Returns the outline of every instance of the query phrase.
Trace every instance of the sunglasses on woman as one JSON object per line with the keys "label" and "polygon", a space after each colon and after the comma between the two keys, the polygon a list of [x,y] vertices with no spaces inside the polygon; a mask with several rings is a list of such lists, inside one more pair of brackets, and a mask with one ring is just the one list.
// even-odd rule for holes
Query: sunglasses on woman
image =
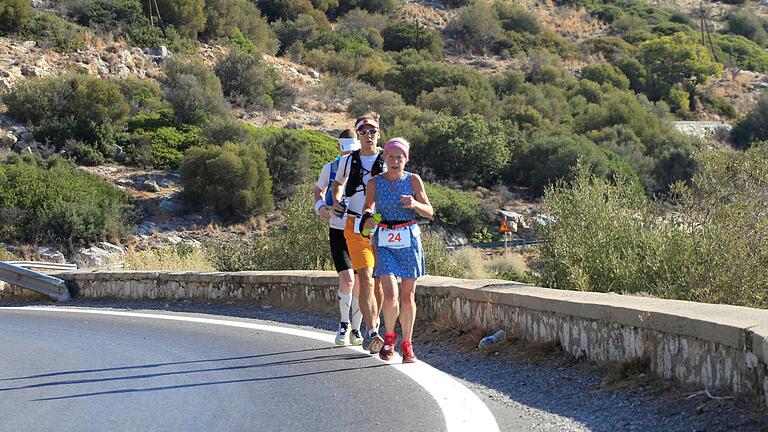
{"label": "sunglasses on woman", "polygon": [[359,130],[357,130],[357,134],[361,136],[369,135],[373,136],[377,134],[378,130],[378,129],[373,128],[375,129]]}

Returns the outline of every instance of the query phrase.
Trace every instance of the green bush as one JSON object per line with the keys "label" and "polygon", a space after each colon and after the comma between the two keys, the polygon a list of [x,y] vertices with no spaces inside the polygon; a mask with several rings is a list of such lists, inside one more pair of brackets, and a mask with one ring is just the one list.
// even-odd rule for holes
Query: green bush
{"label": "green bush", "polygon": [[97,166],[104,163],[105,160],[103,155],[96,149],[84,143],[80,142],[75,143],[73,140],[67,140],[67,146],[73,149],[72,155],[78,164],[88,166]]}
{"label": "green bush", "polygon": [[420,62],[401,67],[390,69],[384,80],[386,89],[394,91],[400,94],[406,102],[414,103],[419,95],[425,92],[430,92],[439,87],[451,87],[460,85],[468,88],[477,93],[479,98],[493,99],[493,89],[488,78],[478,71],[468,66],[454,65],[446,65],[436,62]]}
{"label": "green bush", "polygon": [[97,0],[83,6],[80,10],[73,11],[70,4],[69,13],[78,24],[92,28],[100,32],[124,36],[135,44],[142,46],[168,44],[164,39],[164,34],[161,28],[153,26],[144,11],[141,0]]}
{"label": "green bush", "polygon": [[285,87],[281,81],[281,75],[274,69],[263,61],[260,54],[245,52],[234,48],[227,56],[219,61],[214,70],[220,80],[224,94],[233,105],[251,109],[257,109],[270,108],[276,105],[283,105],[291,102]]}
{"label": "green bush", "polygon": [[533,59],[530,70],[526,76],[526,80],[530,83],[535,84],[546,84],[565,89],[569,88],[576,84],[576,80],[571,73],[559,64],[551,63],[546,59]]}
{"label": "green bush", "polygon": [[185,181],[183,196],[187,204],[201,208],[210,207],[225,220],[245,220],[252,216],[264,213],[272,208],[272,197],[270,193],[272,184],[266,162],[266,154],[259,146],[240,146],[229,142],[221,146],[194,147],[186,151],[180,167],[180,172]]}
{"label": "green bush", "polygon": [[526,8],[522,6],[514,4],[509,4],[501,0],[497,0],[494,5],[502,28],[507,31],[522,33],[538,34],[543,30],[543,26],[539,21],[537,15]]}
{"label": "green bush", "polygon": [[604,36],[587,39],[582,45],[592,54],[601,54],[607,61],[614,63],[621,59],[629,57],[632,58],[637,50],[636,47],[620,38],[613,36]]}
{"label": "green bush", "polygon": [[281,131],[276,134],[267,136],[259,141],[267,153],[267,164],[273,183],[272,193],[275,198],[280,201],[292,196],[298,186],[309,180],[311,173],[310,165],[311,157],[307,143],[289,132]]}
{"label": "green bush", "polygon": [[18,120],[31,123],[35,133],[41,139],[50,142],[57,150],[63,148],[66,140],[70,139],[83,142],[96,148],[105,156],[110,157],[114,154],[115,132],[125,120],[129,110],[117,84],[108,80],[84,75],[63,76],[21,81],[11,92],[4,94],[2,99],[8,108],[8,114]]}
{"label": "green bush", "polygon": [[309,50],[316,49],[320,49],[324,51],[331,51],[340,52],[344,51],[370,47],[368,39],[361,34],[345,29],[334,31],[325,31],[305,43],[305,47]]}
{"label": "green bush", "polygon": [[768,43],[768,20],[751,12],[741,10],[733,12],[728,15],[728,32],[733,34],[742,36],[751,40],[761,46],[766,46]]}
{"label": "green bush", "polygon": [[440,87],[429,93],[423,93],[417,98],[416,105],[421,108],[430,110],[439,113],[460,117],[471,113],[475,113],[489,116],[493,115],[492,110],[491,101],[487,99],[476,99],[479,95],[468,88],[463,86],[457,86],[455,87]]}
{"label": "green bush", "polygon": [[672,126],[655,111],[656,107],[651,104],[645,99],[628,92],[613,91],[605,95],[601,105],[589,104],[582,113],[574,119],[573,129],[578,135],[619,125],[627,125],[645,145],[647,154],[655,157],[669,148],[680,146],[679,141],[680,136],[674,133]]}
{"label": "green bush", "polygon": [[329,30],[312,15],[306,14],[302,14],[292,20],[278,20],[272,23],[272,28],[276,35],[280,43],[279,53],[285,53],[294,45],[300,43],[305,43],[316,37],[322,32]]}
{"label": "green bush", "polygon": [[205,0],[157,0],[160,16],[169,23],[173,24],[180,33],[192,39],[196,39],[197,35],[205,29],[205,23],[206,17],[204,11]]}
{"label": "green bush", "polygon": [[657,189],[656,180],[654,172],[656,161],[651,157],[646,154],[647,150],[641,139],[628,127],[624,125],[616,125],[597,131],[590,131],[586,136],[592,141],[601,147],[611,151],[620,156],[622,160],[632,167],[646,191],[653,191]]}
{"label": "green bush", "polygon": [[375,50],[366,45],[360,45],[338,52],[330,50],[326,52],[322,49],[313,49],[306,54],[305,63],[322,71],[346,77],[354,77],[372,84],[377,84],[382,81],[389,68],[389,64],[382,51]]}
{"label": "green bush", "polygon": [[5,34],[16,32],[29,21],[31,14],[31,6],[29,0],[0,0],[0,33]]}
{"label": "green bush", "polygon": [[472,114],[461,118],[440,119],[428,126],[426,133],[427,140],[423,145],[413,146],[412,159],[415,164],[429,168],[440,178],[472,182],[488,186],[498,179],[511,157],[506,136],[497,129],[490,126],[485,119],[480,116]]}
{"label": "green bush", "polygon": [[736,123],[731,134],[731,140],[736,148],[744,149],[750,147],[754,142],[768,140],[768,94],[763,94],[758,101],[756,107]]}
{"label": "green bush", "polygon": [[406,136],[413,146],[425,141],[425,127],[435,121],[438,116],[430,111],[424,111],[414,106],[407,105],[399,94],[389,91],[382,91],[367,89],[355,91],[348,107],[348,113],[354,117],[359,116],[372,111],[380,114],[380,124],[387,137]]}
{"label": "green bush", "polygon": [[681,274],[686,271],[685,257],[690,244],[682,231],[658,217],[644,197],[635,193],[631,186],[621,182],[616,184],[603,179],[592,177],[587,169],[578,169],[571,184],[561,181],[549,188],[545,194],[543,211],[555,220],[541,229],[541,235],[549,240],[540,247],[542,268],[541,275],[544,285],[552,288],[627,294],[646,292],[656,295],[677,288]]}
{"label": "green bush", "polygon": [[590,64],[583,68],[581,74],[581,78],[593,81],[599,84],[609,84],[619,89],[626,90],[629,88],[629,79],[624,75],[622,71],[611,65],[606,63]]}
{"label": "green bush", "polygon": [[448,26],[448,31],[461,43],[470,51],[483,54],[491,51],[494,43],[501,37],[503,32],[497,11],[493,6],[485,2],[479,1],[473,1],[468,5],[461,8]]}
{"label": "green bush", "polygon": [[763,264],[768,257],[768,252],[764,247],[765,208],[764,185],[768,179],[768,143],[761,142],[744,152],[725,152],[714,149],[703,151],[696,159],[700,169],[693,178],[691,187],[683,187],[679,184],[674,188],[682,214],[686,215],[686,226],[696,228],[687,230],[693,243],[693,251],[685,256],[687,274],[682,279],[682,288],[672,293],[677,298],[701,302],[727,303],[737,305],[768,308],[768,296],[765,289],[765,282],[768,278],[768,271]]}
{"label": "green bush", "polygon": [[353,9],[338,18],[339,28],[346,29],[357,32],[365,32],[370,29],[374,29],[380,32],[385,28],[388,23],[387,19],[384,15],[376,13],[372,13],[362,9]]}
{"label": "green bush", "polygon": [[339,15],[353,9],[358,8],[373,13],[386,13],[392,11],[400,4],[398,0],[338,0],[338,6],[336,10],[337,15]]}
{"label": "green bush", "polygon": [[677,33],[671,36],[662,37],[642,43],[640,47],[639,60],[646,67],[651,79],[645,92],[653,100],[658,100],[670,94],[670,90],[676,86],[681,86],[684,91],[693,91],[697,85],[706,83],[709,77],[718,75],[722,70],[722,65],[714,61],[707,48],[697,43],[688,36],[682,33]]}
{"label": "green bush", "polygon": [[640,198],[622,184],[616,185],[589,177],[582,170],[571,186],[562,183],[547,191],[543,209],[556,221],[543,228],[548,241],[541,246],[542,276],[546,285],[555,288],[624,293],[647,293],[659,297],[767,308],[768,300],[764,287],[768,272],[762,263],[768,258],[763,243],[763,225],[764,192],[761,185],[768,181],[768,143],[761,143],[745,152],[723,152],[717,149],[707,150],[696,156],[700,168],[688,188],[679,183],[674,188],[677,206],[674,214],[663,214],[663,207]]}
{"label": "green bush", "polygon": [[84,33],[81,27],[60,18],[52,13],[44,12],[37,12],[32,15],[32,18],[23,25],[20,32],[23,37],[29,39],[36,41],[40,47],[52,49],[59,52],[66,53],[72,52],[86,47]]}
{"label": "green bush", "polygon": [[424,49],[432,53],[436,58],[442,56],[444,42],[438,32],[428,27],[420,26],[417,33],[416,23],[404,20],[393,20],[388,23],[381,33],[383,40],[383,49],[389,51],[401,51],[409,48]]}
{"label": "green bush", "polygon": [[728,35],[722,35],[716,34],[714,37],[719,59],[726,65],[759,72],[768,72],[768,52],[759,45],[742,36]]}
{"label": "green bush", "polygon": [[561,135],[542,137],[533,142],[527,149],[514,159],[514,172],[520,181],[529,186],[534,194],[541,194],[550,185],[555,183],[559,180],[571,180],[575,177],[577,163],[581,163],[591,174],[601,178],[614,178],[621,171],[626,171],[621,167],[617,167],[609,156],[610,152],[602,149],[590,141],[582,137]]}
{"label": "green bush", "polygon": [[228,111],[220,82],[217,76],[199,60],[174,57],[167,60],[164,67],[165,75],[160,81],[166,98],[172,107],[176,117],[179,122],[196,125],[201,125],[214,118],[224,116]]}
{"label": "green bush", "polygon": [[265,141],[279,141],[280,137],[294,141],[307,151],[309,156],[308,165],[311,175],[318,174],[324,165],[335,158],[338,153],[338,144],[337,140],[321,132],[306,129],[300,130],[291,130],[272,127],[251,128],[251,136],[254,141],[265,148],[274,144]]}
{"label": "green bush", "polygon": [[442,226],[461,230],[469,237],[481,231],[494,221],[494,215],[483,204],[482,200],[475,195],[471,193],[433,183],[425,183],[427,195],[435,210],[434,222]]}
{"label": "green bush", "polygon": [[120,87],[120,91],[129,108],[129,115],[134,116],[140,114],[149,114],[169,109],[168,103],[163,98],[162,90],[158,84],[150,80],[135,78],[126,78],[124,79],[117,79],[113,81]]}
{"label": "green bush", "polygon": [[268,18],[271,21],[282,19],[283,20],[293,20],[302,14],[310,14],[314,9],[310,0],[258,0],[257,3],[259,7]]}
{"label": "green bush", "polygon": [[278,42],[276,36],[254,3],[248,0],[206,0],[204,9],[206,18],[204,35],[208,38],[237,38],[239,34],[249,40],[257,50],[272,54],[276,52]]}
{"label": "green bush", "polygon": [[206,124],[201,130],[200,134],[203,145],[219,145],[223,136],[228,141],[237,144],[254,144],[257,128],[251,124],[233,117],[220,117]]}
{"label": "green bush", "polygon": [[124,144],[124,150],[127,155],[127,160],[129,164],[137,166],[148,166],[157,169],[173,170],[178,169],[185,152],[189,148],[201,145],[200,131],[197,127],[186,125],[178,129],[170,126],[151,130],[144,130],[140,129],[133,132]]}
{"label": "green bush", "polygon": [[44,243],[64,243],[71,251],[74,246],[103,240],[118,241],[125,238],[130,230],[127,223],[130,206],[127,195],[111,184],[96,176],[77,169],[73,164],[65,162],[58,158],[43,159],[30,157],[23,158],[13,155],[0,165],[0,241],[9,242]]}

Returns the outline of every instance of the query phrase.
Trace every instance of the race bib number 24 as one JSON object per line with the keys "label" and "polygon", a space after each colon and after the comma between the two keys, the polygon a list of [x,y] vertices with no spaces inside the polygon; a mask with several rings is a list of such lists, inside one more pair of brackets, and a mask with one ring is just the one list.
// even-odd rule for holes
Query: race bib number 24
{"label": "race bib number 24", "polygon": [[408,227],[395,229],[379,228],[378,235],[378,247],[385,247],[395,249],[406,248],[411,246],[411,234]]}

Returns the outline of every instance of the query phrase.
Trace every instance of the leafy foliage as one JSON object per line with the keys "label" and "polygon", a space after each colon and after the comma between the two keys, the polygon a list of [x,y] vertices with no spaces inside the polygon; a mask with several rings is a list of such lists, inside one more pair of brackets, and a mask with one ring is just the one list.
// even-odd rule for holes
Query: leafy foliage
{"label": "leafy foliage", "polygon": [[182,34],[193,39],[197,37],[198,33],[204,31],[206,17],[204,11],[205,0],[157,0],[157,4],[161,17],[174,25],[177,30]]}
{"label": "leafy foliage", "polygon": [[41,139],[49,142],[57,149],[63,148],[67,140],[81,141],[95,148],[103,155],[107,157],[114,155],[116,125],[121,125],[129,112],[129,107],[121,93],[120,86],[108,80],[84,75],[72,75],[59,78],[55,77],[23,81],[16,86],[12,92],[3,95],[3,101],[8,107],[8,114],[19,120],[31,123],[35,132]]}
{"label": "leafy foliage", "polygon": [[484,207],[481,199],[471,193],[433,183],[425,183],[427,195],[435,210],[434,221],[445,227],[459,229],[469,236],[481,231],[489,224],[493,222],[493,215],[490,210]]}
{"label": "leafy foliage", "polygon": [[276,36],[255,4],[248,0],[206,0],[204,11],[206,17],[204,35],[208,38],[236,38],[241,36],[247,39],[257,50],[273,54],[277,49],[278,42]]}
{"label": "leafy foliage", "polygon": [[127,195],[101,178],[77,169],[74,165],[57,158],[45,160],[29,156],[23,158],[13,155],[0,165],[0,240],[8,242],[15,241],[34,243],[64,243],[70,250],[77,245],[106,240],[117,241],[129,234],[128,218],[129,204]]}
{"label": "leafy foliage", "polygon": [[765,94],[760,97],[757,104],[753,110],[740,120],[736,124],[731,134],[731,138],[735,146],[742,149],[750,147],[754,142],[768,140],[768,94]]}
{"label": "leafy foliage", "polygon": [[429,125],[426,132],[427,140],[423,145],[412,148],[412,158],[416,164],[430,168],[438,176],[462,181],[466,180],[481,184],[489,184],[498,179],[503,169],[510,160],[510,152],[507,146],[507,137],[491,127],[480,115],[468,115],[458,119],[441,119]]}
{"label": "leafy foliage", "polygon": [[199,60],[173,57],[165,63],[165,76],[160,81],[166,98],[172,107],[179,122],[198,125],[202,124],[214,118],[224,115],[227,111],[226,103],[219,78]]}
{"label": "leafy foliage", "polygon": [[0,33],[5,34],[18,31],[19,29],[29,21],[31,14],[31,6],[29,0],[0,0]]}
{"label": "leafy foliage", "polygon": [[197,206],[201,208],[210,207],[225,220],[234,221],[241,221],[270,210],[272,206],[272,198],[270,194],[272,183],[266,163],[266,154],[259,146],[243,146],[225,142],[222,146],[194,147],[186,152],[180,166],[180,171],[185,182],[183,196],[188,205]]}
{"label": "leafy foliage", "polygon": [[234,48],[227,56],[219,61],[215,68],[215,72],[221,82],[224,95],[235,105],[245,108],[269,108],[282,103],[288,102],[285,87],[282,83],[280,74],[270,66],[263,62],[260,54],[248,53]]}

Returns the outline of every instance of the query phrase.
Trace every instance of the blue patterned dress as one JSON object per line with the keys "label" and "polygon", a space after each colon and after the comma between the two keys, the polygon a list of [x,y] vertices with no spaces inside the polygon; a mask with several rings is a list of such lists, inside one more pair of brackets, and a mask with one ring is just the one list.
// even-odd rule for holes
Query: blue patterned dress
{"label": "blue patterned dress", "polygon": [[[396,249],[379,246],[379,236],[381,229],[376,230],[373,241],[376,246],[376,262],[374,272],[374,277],[391,274],[401,278],[414,279],[425,275],[425,262],[419,227],[415,224],[407,227],[406,230],[410,235],[411,242],[409,247]],[[404,208],[400,200],[401,195],[413,195],[411,173],[405,172],[402,179],[393,181],[386,180],[382,174],[374,177],[376,192],[375,211],[381,214],[383,222],[392,221],[404,222],[416,220],[416,210]]]}

